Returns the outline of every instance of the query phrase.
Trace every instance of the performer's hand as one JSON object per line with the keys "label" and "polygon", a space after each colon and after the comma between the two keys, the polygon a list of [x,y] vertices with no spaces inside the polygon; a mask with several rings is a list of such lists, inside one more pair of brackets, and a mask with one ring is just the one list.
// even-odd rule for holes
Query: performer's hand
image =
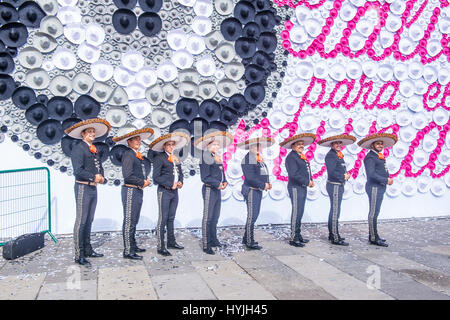
{"label": "performer's hand", "polygon": [[97,174],[96,173],[94,182],[98,183],[102,183],[102,179],[104,180],[101,174]]}
{"label": "performer's hand", "polygon": [[172,188],[173,190],[177,189],[177,182],[174,182]]}
{"label": "performer's hand", "polygon": [[105,179],[102,175],[102,179],[101,184],[104,184],[106,180]]}
{"label": "performer's hand", "polygon": [[315,183],[311,180],[308,186],[309,187],[311,188],[315,186]]}
{"label": "performer's hand", "polygon": [[265,186],[264,191],[266,191],[270,189],[270,183],[265,183]]}
{"label": "performer's hand", "polygon": [[347,173],[344,174],[344,176],[345,180],[349,180],[351,175],[347,172]]}
{"label": "performer's hand", "polygon": [[392,185],[393,183],[393,179],[389,178],[388,179],[387,185],[388,183],[388,185]]}
{"label": "performer's hand", "polygon": [[143,188],[144,188],[150,185],[150,181],[148,179],[144,181],[144,183]]}
{"label": "performer's hand", "polygon": [[179,181],[177,184],[177,187],[181,189],[183,185],[183,183]]}
{"label": "performer's hand", "polygon": [[228,183],[227,182],[223,182],[222,184],[223,188],[221,189],[225,189],[227,187]]}

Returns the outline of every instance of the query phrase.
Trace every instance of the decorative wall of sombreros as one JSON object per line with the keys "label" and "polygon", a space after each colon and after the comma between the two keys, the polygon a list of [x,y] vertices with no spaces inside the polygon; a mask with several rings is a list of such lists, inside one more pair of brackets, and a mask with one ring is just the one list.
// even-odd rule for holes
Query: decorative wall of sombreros
{"label": "decorative wall of sombreros", "polygon": [[[354,0],[342,1],[240,0],[151,0],[60,0],[12,1],[0,2],[0,103],[1,139],[8,137],[24,150],[24,157],[30,156],[63,173],[72,174],[70,155],[75,141],[63,131],[79,121],[97,117],[105,119],[112,125],[108,135],[97,137],[95,143],[102,151],[102,159],[109,185],[121,184],[120,161],[124,146],[113,142],[112,138],[146,126],[154,131],[152,138],[144,141],[143,152],[155,137],[183,129],[194,141],[210,128],[231,132],[236,140],[223,151],[224,164],[231,189],[223,194],[242,201],[239,191],[242,178],[240,162],[246,152],[235,146],[248,138],[271,137],[277,142],[263,150],[263,156],[271,171],[274,188],[268,193],[274,201],[286,196],[284,158],[289,150],[279,147],[280,142],[301,132],[314,133],[317,139],[305,148],[317,186],[308,190],[308,199],[313,200],[326,195],[324,158],[328,148],[320,147],[316,142],[329,136],[341,134],[353,135],[359,140],[372,133],[391,133],[399,137],[396,145],[384,150],[388,167],[396,182],[386,192],[392,198],[426,192],[438,198],[449,194],[450,176],[449,96],[450,92],[450,7],[447,1],[374,1]],[[343,153],[352,178],[346,186],[345,198],[364,194],[365,177],[362,161],[367,150],[354,143],[345,147]],[[183,149],[183,167],[186,177],[198,175],[198,158],[192,143]]]}

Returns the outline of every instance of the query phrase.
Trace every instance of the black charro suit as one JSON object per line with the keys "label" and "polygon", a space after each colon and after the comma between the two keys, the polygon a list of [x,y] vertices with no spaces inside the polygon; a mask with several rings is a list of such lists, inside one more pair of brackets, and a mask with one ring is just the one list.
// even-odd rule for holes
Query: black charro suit
{"label": "black charro suit", "polygon": [[167,245],[170,246],[175,243],[174,228],[174,223],[176,211],[178,203],[178,188],[172,190],[173,182],[179,182],[183,183],[183,175],[181,165],[180,163],[175,164],[168,160],[169,154],[165,152],[161,152],[153,157],[153,182],[158,185],[157,196],[158,194],[159,216],[157,228],[158,246],[158,250],[165,250],[164,237],[165,228],[167,227]]}
{"label": "black charro suit", "polygon": [[151,170],[151,164],[149,160],[142,155],[142,160],[137,157],[137,153],[133,149],[129,148],[122,154],[122,172],[124,179],[124,184],[121,191],[122,201],[124,212],[123,229],[122,227],[124,246],[124,255],[128,255],[136,253],[137,246],[135,238],[136,228],[139,220],[143,199],[143,192],[142,188]]}
{"label": "black charro suit", "polygon": [[[71,155],[74,177],[75,175],[75,185],[74,187],[76,203],[76,218],[74,230],[75,259],[84,258],[94,253],[90,242],[90,238],[92,223],[94,218],[97,201],[97,189],[94,181],[97,174],[105,175],[99,155],[90,151],[88,143],[80,139],[80,142],[73,147]],[[79,182],[89,182],[91,185],[84,184]]]}
{"label": "black charro suit", "polygon": [[266,183],[269,183],[268,169],[264,162],[257,162],[256,155],[250,151],[244,158],[241,163],[242,170],[245,178],[241,192],[244,197],[247,204],[247,218],[243,240],[243,242],[248,246],[252,246],[254,243],[254,225],[259,215],[260,211],[262,197],[262,193],[265,187]]}
{"label": "black charro suit", "polygon": [[307,159],[302,159],[300,154],[292,150],[286,158],[285,164],[289,179],[288,184],[288,190],[290,197],[292,206],[291,223],[291,241],[296,242],[303,240],[301,233],[301,221],[304,211],[307,194],[307,188],[312,179],[310,165]]}
{"label": "black charro suit", "polygon": [[330,200],[330,208],[328,221],[329,237],[331,241],[338,242],[341,238],[338,229],[338,223],[340,215],[341,206],[344,189],[346,168],[344,159],[339,159],[337,150],[330,149],[325,158],[325,162],[328,176],[326,187]]}
{"label": "black charro suit", "polygon": [[369,239],[373,242],[380,240],[377,229],[377,220],[384,195],[389,176],[389,173],[386,164],[386,160],[378,158],[378,153],[371,149],[364,158],[364,163],[367,180],[365,188],[369,198],[369,212],[368,216],[369,230]]}
{"label": "black charro suit", "polygon": [[200,173],[202,182],[204,183],[202,189],[202,194],[204,201],[204,207],[202,225],[202,241],[203,249],[209,249],[213,246],[220,244],[217,238],[217,224],[219,219],[221,206],[221,190],[218,189],[221,183],[226,182],[225,174],[222,163],[216,162],[213,154],[209,152],[205,152],[203,155],[202,163],[200,163]]}

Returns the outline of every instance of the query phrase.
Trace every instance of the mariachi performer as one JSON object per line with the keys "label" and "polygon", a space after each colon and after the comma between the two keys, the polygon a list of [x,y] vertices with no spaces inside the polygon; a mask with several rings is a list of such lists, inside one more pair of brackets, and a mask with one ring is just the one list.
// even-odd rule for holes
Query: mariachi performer
{"label": "mariachi performer", "polygon": [[328,180],[327,179],[326,189],[330,199],[330,209],[328,221],[329,237],[330,243],[337,245],[348,246],[348,243],[344,241],[346,239],[339,236],[338,223],[340,215],[341,205],[344,189],[345,182],[350,178],[350,174],[347,172],[344,159],[344,155],[341,151],[342,146],[348,145],[355,142],[356,138],[350,135],[343,134],[329,137],[318,142],[320,146],[331,148],[325,158],[325,162],[327,170]]}
{"label": "mariachi performer", "polygon": [[75,179],[76,219],[74,229],[75,262],[81,265],[91,265],[85,257],[101,257],[104,255],[94,251],[91,245],[90,240],[91,227],[94,217],[97,201],[97,184],[105,184],[104,172],[99,154],[96,147],[93,143],[96,136],[102,136],[107,134],[110,129],[110,125],[106,120],[95,118],[82,121],[75,124],[65,130],[66,134],[73,138],[83,140],[74,146],[71,152],[71,157]]}
{"label": "mariachi performer", "polygon": [[358,144],[361,148],[370,149],[364,159],[364,163],[367,180],[365,188],[369,198],[369,212],[368,216],[369,232],[369,242],[374,245],[386,247],[388,246],[385,239],[379,237],[377,229],[377,221],[384,194],[386,190],[386,185],[393,185],[393,180],[389,177],[389,173],[386,165],[386,161],[383,153],[383,149],[394,145],[398,139],[394,134],[384,133],[376,133],[368,136],[359,141]]}
{"label": "mariachi performer", "polygon": [[194,142],[195,147],[204,151],[202,160],[200,164],[200,169],[201,179],[203,183],[202,194],[204,201],[204,206],[202,228],[202,237],[203,251],[208,254],[215,254],[211,247],[222,247],[217,237],[217,224],[219,219],[221,206],[221,191],[227,187],[227,181],[225,175],[221,157],[218,153],[220,149],[226,148],[229,144],[233,142],[233,136],[225,131],[215,131],[204,136]]}
{"label": "mariachi performer", "polygon": [[180,249],[185,248],[176,242],[174,232],[174,223],[178,201],[178,189],[181,189],[183,185],[183,174],[180,161],[172,152],[183,147],[190,142],[190,136],[182,132],[172,132],[158,138],[153,141],[149,146],[150,149],[159,153],[154,156],[153,161],[153,182],[158,185],[157,196],[158,194],[159,216],[157,227],[157,235],[158,241],[157,248],[157,252],[164,256],[170,256],[171,254],[166,248],[164,241],[164,234],[167,226],[167,248]]}
{"label": "mariachi performer", "polygon": [[142,260],[142,256],[136,254],[147,250],[138,247],[135,239],[136,227],[139,221],[140,214],[143,201],[143,189],[152,184],[148,176],[151,170],[151,162],[138,151],[141,145],[141,141],[148,139],[153,135],[154,131],[150,128],[143,128],[138,130],[134,130],[124,135],[112,139],[118,144],[127,145],[128,149],[122,154],[122,170],[124,181],[121,192],[124,212],[124,217],[122,231],[123,235],[124,247],[123,257],[127,259]]}
{"label": "mariachi performer", "polygon": [[315,141],[317,135],[310,133],[303,133],[294,136],[283,141],[279,146],[292,150],[286,158],[285,164],[289,179],[288,184],[288,190],[292,205],[291,226],[291,238],[289,242],[290,245],[298,247],[303,247],[304,243],[308,243],[309,239],[304,239],[301,234],[301,222],[304,210],[307,194],[307,187],[314,187],[309,161],[303,153],[305,146],[309,145]]}
{"label": "mariachi performer", "polygon": [[261,153],[263,148],[271,146],[275,141],[273,138],[267,137],[255,138],[244,141],[238,144],[237,146],[244,149],[249,150],[248,154],[243,158],[241,165],[244,176],[244,181],[241,192],[247,204],[247,219],[242,243],[245,244],[247,248],[257,250],[263,249],[254,239],[254,225],[259,215],[260,211],[262,196],[262,192],[265,191],[270,190],[272,186],[269,180],[269,172],[267,167],[263,160]]}

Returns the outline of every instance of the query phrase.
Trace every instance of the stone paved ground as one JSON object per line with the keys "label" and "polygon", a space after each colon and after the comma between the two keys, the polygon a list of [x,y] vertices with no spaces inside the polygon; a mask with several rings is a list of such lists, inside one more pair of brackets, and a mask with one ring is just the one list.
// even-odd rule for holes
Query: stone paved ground
{"label": "stone paved ground", "polygon": [[204,254],[200,246],[200,229],[177,230],[177,241],[185,246],[186,250],[171,250],[173,257],[163,257],[156,254],[156,236],[150,232],[139,232],[138,243],[147,249],[142,262],[122,259],[122,242],[120,233],[100,233],[93,236],[93,243],[106,257],[91,260],[92,268],[80,267],[73,263],[72,237],[60,236],[58,245],[47,240],[45,248],[14,261],[7,261],[0,258],[0,299],[209,299],[445,299],[450,300],[450,218],[430,218],[397,221],[380,221],[379,233],[388,239],[390,247],[383,248],[367,245],[367,223],[341,223],[341,233],[350,243],[350,247],[337,247],[327,243],[327,227],[323,224],[308,224],[303,226],[303,236],[312,239],[304,248],[295,248],[287,244],[290,229],[286,226],[259,226],[256,232],[256,238],[263,247],[262,251],[246,251],[240,243],[243,232],[242,228],[223,228],[219,230],[219,238],[226,246],[213,256]]}

